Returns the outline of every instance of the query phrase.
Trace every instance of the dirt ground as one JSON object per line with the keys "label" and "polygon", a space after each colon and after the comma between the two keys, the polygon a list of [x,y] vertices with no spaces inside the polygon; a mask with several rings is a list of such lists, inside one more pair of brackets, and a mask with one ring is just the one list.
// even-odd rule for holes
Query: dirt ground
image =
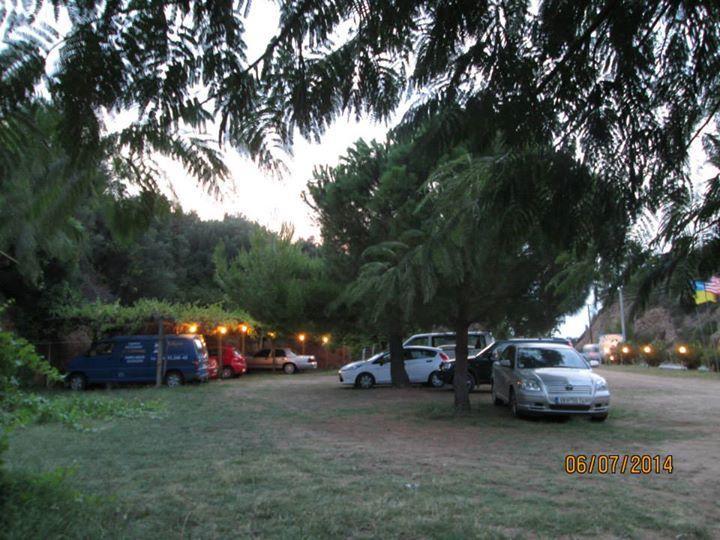
{"label": "dirt ground", "polygon": [[[539,468],[546,473],[542,480],[566,488],[572,480],[621,485],[629,497],[653,499],[661,511],[664,501],[686,498],[689,512],[700,512],[704,522],[719,523],[712,516],[720,517],[720,460],[720,381],[629,373],[610,369],[596,370],[607,378],[612,394],[611,417],[603,424],[592,423],[583,418],[515,420],[506,408],[492,406],[489,387],[481,387],[470,394],[474,412],[466,419],[454,419],[451,413],[452,390],[423,388],[403,390],[380,388],[364,391],[340,386],[335,375],[301,376],[268,381],[283,397],[284,406],[294,409],[326,411],[317,422],[292,427],[288,440],[314,440],[319,447],[332,448],[340,455],[346,452],[365,452],[388,469],[412,459],[421,475],[447,467],[466,466],[470,469],[502,470],[504,474],[521,475]],[[601,453],[673,455],[673,475],[632,476],[627,475],[571,477],[562,471],[563,458],[569,453],[580,454]],[[720,528],[711,526],[712,536],[720,538]]]}

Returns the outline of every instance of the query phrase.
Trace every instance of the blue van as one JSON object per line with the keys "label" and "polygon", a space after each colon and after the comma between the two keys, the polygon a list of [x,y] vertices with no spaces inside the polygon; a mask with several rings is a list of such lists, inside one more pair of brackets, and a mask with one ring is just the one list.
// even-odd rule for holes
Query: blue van
{"label": "blue van", "polygon": [[[146,383],[155,381],[158,351],[158,337],[153,335],[141,335],[139,336],[118,336],[96,342],[86,354],[73,358],[68,364],[66,380],[72,390],[84,390],[89,384],[102,383]],[[206,381],[208,377],[208,354],[204,339],[199,335],[169,335],[164,338],[165,382],[170,388],[192,381]]]}

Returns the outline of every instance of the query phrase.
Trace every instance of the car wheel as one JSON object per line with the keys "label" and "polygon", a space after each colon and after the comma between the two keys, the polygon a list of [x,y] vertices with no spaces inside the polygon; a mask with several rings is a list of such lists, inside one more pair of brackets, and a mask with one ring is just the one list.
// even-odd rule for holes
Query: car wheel
{"label": "car wheel", "polygon": [[363,389],[368,389],[372,388],[375,384],[375,380],[372,374],[368,373],[363,373],[357,376],[356,383],[356,387]]}
{"label": "car wheel", "polygon": [[517,399],[513,388],[510,388],[509,393],[509,404],[512,416],[516,418],[521,418],[522,415],[518,408]]}
{"label": "car wheel", "polygon": [[603,422],[607,419],[608,415],[607,413],[603,414],[597,415],[592,415],[591,417],[591,421],[596,422]]}
{"label": "car wheel", "polygon": [[166,384],[169,388],[173,388],[178,387],[182,385],[184,381],[183,377],[181,373],[176,371],[173,371],[166,374],[165,380]]}
{"label": "car wheel", "polygon": [[297,370],[295,364],[291,363],[287,363],[283,365],[283,372],[286,374],[294,374]]}
{"label": "car wheel", "polygon": [[84,375],[79,373],[74,373],[76,374],[71,375],[69,379],[69,387],[74,391],[81,391],[86,389],[87,385],[87,380]]}
{"label": "car wheel", "polygon": [[440,388],[444,386],[445,382],[441,379],[440,374],[438,371],[433,371],[430,375],[428,380],[428,384],[432,387],[435,388]]}
{"label": "car wheel", "polygon": [[231,367],[224,367],[222,371],[221,377],[224,379],[229,379],[233,377],[234,376],[234,372]]}
{"label": "car wheel", "polygon": [[496,389],[494,383],[492,383],[491,390],[491,394],[492,400],[494,405],[499,406],[503,405],[504,403],[500,397],[496,394]]}

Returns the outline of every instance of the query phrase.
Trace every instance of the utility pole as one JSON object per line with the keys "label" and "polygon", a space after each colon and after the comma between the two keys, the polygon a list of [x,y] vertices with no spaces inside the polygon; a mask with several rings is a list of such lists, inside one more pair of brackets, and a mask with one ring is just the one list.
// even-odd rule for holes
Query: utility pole
{"label": "utility pole", "polygon": [[590,305],[587,305],[588,321],[588,335],[589,339],[588,343],[592,343],[594,342],[593,338],[592,329],[592,319]]}
{"label": "utility pole", "polygon": [[620,318],[621,318],[621,331],[623,342],[627,341],[626,340],[626,328],[625,324],[624,305],[623,292],[623,288],[621,285],[619,288]]}

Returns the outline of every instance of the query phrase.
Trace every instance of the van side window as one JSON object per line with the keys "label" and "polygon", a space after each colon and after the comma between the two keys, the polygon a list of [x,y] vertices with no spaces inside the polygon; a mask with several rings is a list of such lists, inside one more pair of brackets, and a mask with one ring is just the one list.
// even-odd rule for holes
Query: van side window
{"label": "van side window", "polygon": [[441,335],[439,336],[434,336],[432,339],[433,342],[432,347],[438,347],[454,345],[456,344],[456,340],[454,335]]}
{"label": "van side window", "polygon": [[410,346],[427,345],[428,343],[428,338],[425,336],[419,336],[409,340],[405,343],[405,346]]}
{"label": "van side window", "polygon": [[114,343],[112,342],[99,342],[92,347],[87,356],[95,357],[96,356],[104,356],[112,354]]}

